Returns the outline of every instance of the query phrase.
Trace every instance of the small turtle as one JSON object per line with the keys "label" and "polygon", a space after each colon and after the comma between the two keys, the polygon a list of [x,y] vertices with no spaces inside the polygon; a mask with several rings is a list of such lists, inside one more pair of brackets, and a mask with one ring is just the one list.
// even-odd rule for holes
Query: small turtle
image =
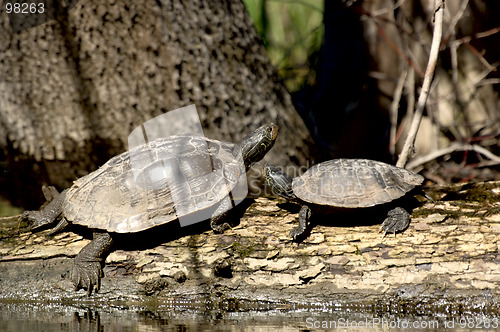
{"label": "small turtle", "polygon": [[[422,184],[424,178],[422,176],[401,168],[377,161],[362,159],[335,159],[318,164],[312,167],[302,175],[293,179],[276,167],[269,165],[265,165],[264,172],[267,185],[271,188],[274,193],[290,201],[302,205],[299,215],[299,226],[292,230],[290,234],[295,241],[303,237],[309,224],[309,220],[314,210],[323,213],[338,209],[344,209],[365,208],[387,203],[400,198],[418,186]],[[410,217],[409,213],[401,207],[396,207],[391,209],[381,227],[386,232],[396,232],[404,230],[409,225]]]}
{"label": "small turtle", "polygon": [[[112,158],[97,170],[75,181],[73,185],[55,197],[54,190],[44,190],[44,194],[50,202],[39,211],[25,211],[20,218],[28,222],[32,230],[51,224],[59,220],[52,232],[60,230],[70,223],[86,226],[93,230],[93,240],[81,250],[74,260],[71,277],[76,290],[84,288],[89,296],[93,290],[99,291],[105,257],[111,248],[113,242],[112,233],[131,233],[140,232],[194,214],[211,217],[211,226],[214,231],[221,232],[230,227],[226,221],[232,205],[232,191],[236,186],[240,176],[254,164],[263,158],[272,147],[276,139],[278,128],[274,123],[259,128],[247,136],[238,144],[223,142],[199,136],[184,135],[161,138],[139,146]],[[162,185],[161,180],[166,181],[167,175],[158,179],[159,173],[185,177],[181,184],[168,186]],[[147,174],[158,181],[144,185]],[[138,170],[133,160],[144,161]],[[180,151],[173,155],[171,151]]]}

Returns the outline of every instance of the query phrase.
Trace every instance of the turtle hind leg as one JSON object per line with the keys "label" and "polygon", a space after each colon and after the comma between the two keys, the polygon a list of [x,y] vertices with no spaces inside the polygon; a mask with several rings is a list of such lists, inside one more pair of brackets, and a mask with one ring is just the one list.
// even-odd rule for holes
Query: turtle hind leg
{"label": "turtle hind leg", "polygon": [[295,228],[290,231],[290,235],[294,241],[299,241],[303,239],[303,238],[306,234],[309,227],[309,220],[312,214],[312,212],[309,206],[305,205],[303,205],[299,213],[299,226]]}
{"label": "turtle hind leg", "polygon": [[111,235],[105,232],[94,232],[93,237],[93,241],[86,245],[77,255],[74,260],[71,275],[71,280],[75,286],[75,290],[83,289],[87,291],[87,295],[90,296],[94,290],[98,292],[100,288],[100,283],[101,279],[104,275],[102,269],[103,268],[105,259],[111,248],[113,241]]}
{"label": "turtle hind leg", "polygon": [[404,209],[400,207],[396,207],[388,212],[387,217],[381,225],[380,229],[384,231],[384,237],[387,232],[394,233],[399,232],[405,230],[408,226],[410,222],[410,214]]}

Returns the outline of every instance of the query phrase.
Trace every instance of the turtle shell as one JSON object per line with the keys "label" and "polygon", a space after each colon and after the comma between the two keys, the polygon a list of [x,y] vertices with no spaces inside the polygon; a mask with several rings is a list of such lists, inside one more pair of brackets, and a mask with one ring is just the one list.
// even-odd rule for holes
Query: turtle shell
{"label": "turtle shell", "polygon": [[[68,191],[63,208],[63,214],[69,222],[112,232],[124,233],[137,232],[175,220],[181,217],[215,207],[235,186],[245,169],[242,161],[233,155],[234,144],[197,136],[173,136],[168,138],[161,138],[135,148],[114,157],[97,170],[77,180]],[[171,179],[183,179],[175,183],[167,183]]]}
{"label": "turtle shell", "polygon": [[407,170],[377,161],[362,159],[335,159],[318,164],[312,167],[301,176],[294,179],[292,185],[293,191],[295,195],[306,202],[337,207],[350,208],[368,207],[389,202],[401,197],[423,182],[423,177]]}

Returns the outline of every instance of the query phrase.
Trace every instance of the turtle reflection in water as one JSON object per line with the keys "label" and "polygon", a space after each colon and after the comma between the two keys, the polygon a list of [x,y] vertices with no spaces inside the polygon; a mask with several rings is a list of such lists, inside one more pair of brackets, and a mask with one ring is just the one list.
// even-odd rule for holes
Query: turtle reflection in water
{"label": "turtle reflection in water", "polygon": [[[269,165],[264,166],[264,172],[267,184],[274,193],[292,202],[302,205],[299,215],[299,226],[292,230],[290,234],[295,241],[303,238],[309,226],[309,219],[314,212],[323,213],[343,209],[367,208],[395,201],[422,184],[424,177],[404,169],[376,161],[363,159],[337,159],[324,162],[312,167],[302,175],[293,179],[276,167]],[[381,227],[385,233],[390,232],[394,233],[406,229],[410,221],[409,213],[403,207],[396,206],[389,210],[386,218]]]}
{"label": "turtle reflection in water", "polygon": [[[72,187],[53,197],[48,190],[44,192],[49,203],[39,211],[25,211],[21,218],[27,221],[33,230],[59,221],[53,231],[61,230],[71,223],[85,226],[93,230],[93,240],[81,250],[74,260],[71,275],[76,290],[83,288],[89,294],[100,289],[100,279],[103,275],[102,268],[113,243],[113,233],[135,233],[176,220],[189,214],[209,211],[211,218],[210,224],[214,231],[221,232],[229,227],[227,220],[232,204],[230,192],[236,186],[240,176],[254,164],[263,158],[272,147],[276,139],[278,128],[274,123],[260,127],[248,135],[238,144],[227,143],[203,137],[182,135],[158,139],[116,156],[97,170],[75,181]],[[166,165],[177,165],[185,176],[182,189],[174,186],[145,186],[143,182],[137,180],[132,159],[162,161]],[[173,201],[174,192],[181,193],[187,190],[189,194]],[[183,151],[175,155],[168,155],[172,151]],[[152,174],[157,166],[152,165]],[[177,207],[183,206],[182,213]],[[214,172],[219,167],[222,172]],[[240,163],[242,155],[244,166]],[[158,158],[151,158],[152,154]]]}

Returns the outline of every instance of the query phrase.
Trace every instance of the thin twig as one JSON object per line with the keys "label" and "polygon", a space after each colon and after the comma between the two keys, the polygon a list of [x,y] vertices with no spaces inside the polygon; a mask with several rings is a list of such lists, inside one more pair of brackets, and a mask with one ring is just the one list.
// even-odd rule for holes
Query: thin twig
{"label": "thin twig", "polygon": [[450,36],[451,42],[450,48],[450,52],[452,72],[452,81],[454,92],[454,96],[456,105],[460,108],[461,112],[464,113],[464,106],[462,101],[458,79],[458,44],[453,42],[456,40],[456,31],[455,29],[457,24],[462,17],[465,12],[469,2],[469,0],[464,0],[455,16],[452,18],[447,31],[444,38],[449,39],[445,36]]}
{"label": "thin twig", "polygon": [[407,62],[415,71],[420,77],[424,77],[424,74],[418,66],[418,64],[411,60],[411,58],[404,53],[386,34],[384,30],[381,25],[377,22],[375,22],[375,24],[378,30],[379,34],[386,43],[396,54]]}
{"label": "thin twig", "polygon": [[429,58],[420,95],[419,96],[416,109],[408,135],[397,163],[397,166],[401,167],[405,166],[414,148],[415,141],[429,93],[436,66],[442,37],[444,10],[444,0],[435,0],[435,22]]}
{"label": "thin twig", "polygon": [[394,140],[394,145],[398,142],[405,130],[407,122],[408,122],[413,118],[413,114],[415,107],[415,71],[410,66],[408,69],[408,73],[406,81],[406,85],[405,87],[407,104],[406,115],[401,121],[399,128],[397,130]]}
{"label": "thin twig", "polygon": [[[466,83],[467,84],[464,88],[474,91],[468,99],[464,101],[464,107],[468,104],[473,101],[474,94],[477,92],[477,88],[488,83],[482,83],[489,79],[484,79],[493,71],[490,69],[486,69],[480,73],[475,75],[473,80],[469,79]],[[455,100],[454,92],[450,92],[436,97],[432,100],[428,100],[427,105],[437,104],[442,102],[451,101]],[[500,65],[500,62],[496,62],[491,65],[495,72]],[[496,82],[494,81],[491,83],[493,84]]]}
{"label": "thin twig", "polygon": [[500,84],[500,79],[496,79],[492,78],[493,79],[485,79],[478,83],[477,86],[482,86],[496,84]]}
{"label": "thin twig", "polygon": [[464,43],[465,47],[469,49],[473,55],[475,55],[484,66],[492,71],[495,69],[491,66],[491,65],[484,57],[475,47],[468,43]]}
{"label": "thin twig", "polygon": [[463,0],[456,14],[451,20],[444,38],[447,39],[449,35],[455,34],[455,29],[457,24],[462,17],[466,10],[468,6],[469,2],[469,0]]}
{"label": "thin twig", "polygon": [[458,71],[458,44],[452,42],[456,40],[455,26],[458,22],[460,18],[463,14],[468,3],[468,0],[462,2],[461,10],[459,12],[460,15],[457,15],[453,18],[447,33],[452,41],[450,48],[450,52],[452,72],[452,86],[453,86],[455,102],[463,113],[463,105],[461,97],[459,84],[458,79],[459,78]]}
{"label": "thin twig", "polygon": [[472,88],[474,88],[482,84],[480,83],[483,81],[484,81],[487,76],[494,71],[497,71],[497,67],[499,67],[500,66],[500,62],[496,62],[491,64],[491,68],[488,68],[483,71],[477,75],[476,75],[475,79],[472,83]]}
{"label": "thin twig", "polygon": [[407,111],[406,113],[408,117],[409,115],[409,119],[412,119],[415,108],[415,99],[416,101],[415,95],[416,97],[415,90],[415,71],[410,68],[409,69],[409,73],[407,81],[406,91],[407,93]]}
{"label": "thin twig", "polygon": [[393,157],[395,153],[397,127],[398,119],[398,111],[401,98],[407,76],[408,70],[404,69],[399,78],[394,94],[390,109],[390,120],[391,124],[390,137],[390,152]]}
{"label": "thin twig", "polygon": [[482,32],[477,33],[472,36],[466,36],[455,41],[453,42],[459,44],[468,43],[473,40],[488,37],[492,35],[500,32],[500,27],[496,27]]}
{"label": "thin twig", "polygon": [[396,2],[398,3],[393,4],[395,5],[391,7],[388,7],[372,12],[371,16],[374,17],[375,17],[387,14],[388,13],[392,13],[402,5],[407,0],[400,0]]}
{"label": "thin twig", "polygon": [[440,157],[454,152],[461,151],[473,151],[482,154],[496,164],[500,163],[500,157],[492,153],[488,150],[480,145],[475,145],[455,142],[448,146],[442,149],[436,150],[424,156],[415,159],[408,163],[407,168],[410,169],[414,169],[428,162]]}

